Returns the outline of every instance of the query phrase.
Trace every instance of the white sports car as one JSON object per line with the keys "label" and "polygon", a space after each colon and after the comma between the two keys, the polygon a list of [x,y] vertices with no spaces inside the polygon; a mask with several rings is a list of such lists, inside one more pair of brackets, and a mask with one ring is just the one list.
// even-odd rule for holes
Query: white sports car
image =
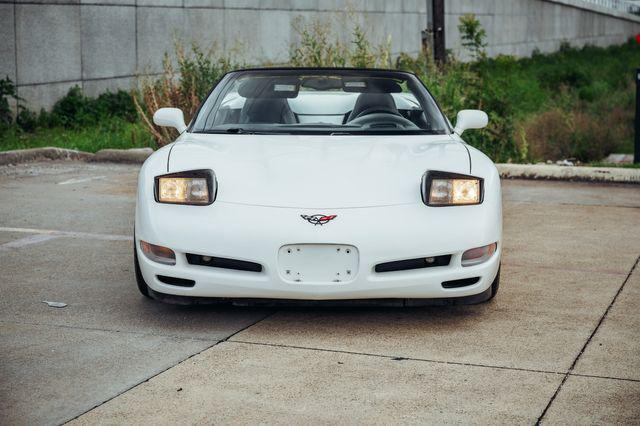
{"label": "white sports car", "polygon": [[474,304],[492,299],[498,290],[501,252],[502,219],[500,177],[491,160],[459,138],[464,130],[485,127],[488,115],[476,110],[461,111],[453,128],[424,85],[414,74],[396,71],[359,69],[269,69],[240,70],[226,74],[211,92],[187,127],[180,109],[162,108],[153,115],[156,125],[176,127],[180,135],[176,141],[151,155],[140,170],[135,221],[135,267],[138,286],[143,295],[171,303],[248,299],[339,300],[385,299],[402,304],[439,301]]}

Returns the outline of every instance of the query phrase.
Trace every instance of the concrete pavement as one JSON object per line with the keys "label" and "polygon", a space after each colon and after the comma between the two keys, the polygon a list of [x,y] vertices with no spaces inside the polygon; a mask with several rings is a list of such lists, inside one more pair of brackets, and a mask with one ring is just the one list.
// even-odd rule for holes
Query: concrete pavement
{"label": "concrete pavement", "polygon": [[[553,182],[504,181],[505,238],[501,288],[496,301],[480,306],[400,309],[270,309],[205,307],[189,308],[164,305],[140,298],[132,276],[131,234],[137,166],[53,162],[0,168],[0,390],[0,419],[7,424],[55,424],[74,419],[78,423],[301,423],[537,423],[635,423],[640,416],[640,314],[637,310],[640,297],[640,187]],[[41,300],[63,301],[69,305],[61,309],[47,307]]]}

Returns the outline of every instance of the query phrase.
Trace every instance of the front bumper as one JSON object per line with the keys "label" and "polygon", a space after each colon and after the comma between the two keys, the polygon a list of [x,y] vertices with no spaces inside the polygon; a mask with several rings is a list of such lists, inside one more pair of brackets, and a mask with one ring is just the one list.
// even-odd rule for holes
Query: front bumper
{"label": "front bumper", "polygon": [[[327,209],[319,210],[251,206],[219,202],[207,207],[154,204],[146,209],[138,208],[136,214],[136,245],[141,272],[150,288],[159,293],[191,297],[293,299],[306,300],[455,298],[480,294],[490,287],[498,271],[501,253],[501,211],[488,205],[469,206],[450,208],[429,208],[421,204],[345,209]],[[356,247],[358,251],[358,267],[349,278],[338,282],[308,283],[291,281],[282,276],[278,254],[281,247],[292,244],[340,244]],[[442,255],[452,255],[448,266],[393,272],[375,273],[375,264],[393,261]],[[262,265],[262,272],[241,271],[188,264],[186,252],[255,262]],[[176,264],[170,266],[151,261],[142,254],[139,247],[140,239],[170,248],[176,252]],[[471,267],[461,267],[461,257],[464,250],[489,244],[498,241],[498,250],[487,262]],[[323,226],[314,226],[299,216],[318,214],[337,214],[336,219]],[[158,275],[196,281],[194,287],[182,287],[166,284],[157,279]],[[476,277],[480,279],[474,284],[459,288],[443,288],[442,282]]]}

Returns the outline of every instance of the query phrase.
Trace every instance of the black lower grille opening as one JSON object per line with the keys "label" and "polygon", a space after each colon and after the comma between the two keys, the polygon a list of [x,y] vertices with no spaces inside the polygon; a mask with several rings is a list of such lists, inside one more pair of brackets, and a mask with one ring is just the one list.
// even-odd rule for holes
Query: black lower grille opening
{"label": "black lower grille opening", "polygon": [[472,277],[474,278],[469,278],[456,280],[448,281],[443,282],[442,285],[444,288],[457,288],[469,286],[477,283],[480,279],[480,277]]}
{"label": "black lower grille opening", "polygon": [[199,255],[187,253],[186,255],[188,263],[192,265],[196,265],[227,269],[252,272],[262,272],[262,266],[258,263],[240,260],[209,256]]}
{"label": "black lower grille opening", "polygon": [[451,257],[451,255],[441,255],[443,256],[425,257],[382,263],[375,266],[375,272],[379,273],[386,272],[401,271],[418,269],[445,266],[449,265]]}
{"label": "black lower grille opening", "polygon": [[165,276],[161,275],[157,275],[158,280],[166,284],[183,287],[192,287],[196,284],[194,280]]}

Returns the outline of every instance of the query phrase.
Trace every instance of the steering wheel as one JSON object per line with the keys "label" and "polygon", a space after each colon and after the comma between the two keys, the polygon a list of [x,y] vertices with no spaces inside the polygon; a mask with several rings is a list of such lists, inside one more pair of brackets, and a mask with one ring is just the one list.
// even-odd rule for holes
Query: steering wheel
{"label": "steering wheel", "polygon": [[396,110],[379,106],[375,106],[373,107],[367,108],[358,113],[351,121],[363,117],[367,115],[379,113],[390,114],[401,116],[401,114]]}
{"label": "steering wheel", "polygon": [[370,113],[364,116],[362,116],[348,122],[348,124],[359,125],[365,128],[385,127],[385,125],[392,124],[396,128],[408,128],[417,129],[418,127],[411,121],[405,118],[399,113],[396,115],[385,110],[384,112],[380,112]]}

